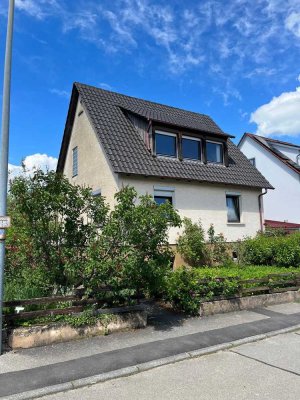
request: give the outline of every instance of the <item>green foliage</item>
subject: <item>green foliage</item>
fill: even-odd
[[[135,293],[154,294],[159,293],[161,289],[161,283],[166,272],[170,268],[173,255],[168,244],[168,231],[171,226],[179,226],[181,222],[179,216],[170,203],[157,205],[151,196],[141,196],[138,200],[136,191],[132,188],[125,186],[116,196],[117,203],[114,210],[110,214],[102,230],[101,234],[88,250],[88,260],[81,272],[85,287],[89,287],[91,291],[96,291],[100,283],[111,286],[115,292],[125,289]]]
[[[55,288],[63,290],[79,284],[77,271],[81,269],[86,260],[86,249],[90,242],[97,236],[99,228],[103,226],[107,217],[108,209],[102,197],[94,197],[90,189],[72,185],[66,178],[53,172],[44,173],[39,170],[34,173],[33,177],[19,177],[14,179],[11,184],[9,196],[9,213],[12,218],[12,227],[8,230],[7,241],[7,257],[6,282],[14,281],[16,286],[20,275],[28,275],[31,271],[34,276],[40,276],[41,290],[48,289],[50,293]]]
[[[242,263],[262,265],[279,265],[283,267],[300,267],[300,233],[294,233],[289,235],[276,235],[272,236],[261,234],[252,239],[250,238],[239,244],[239,258]]]
[[[223,280],[216,280],[215,277],[209,276],[205,276],[205,283],[201,282],[204,278],[202,269],[198,268],[190,268],[182,267],[171,273],[170,273],[165,282],[166,290],[165,299],[170,302],[175,309],[191,315],[198,315],[200,305],[203,300],[208,300],[215,296],[230,296],[236,294],[238,287],[238,280],[226,278]]]
[[[165,300],[171,303],[174,309],[184,312],[191,315],[197,315],[199,312],[199,308],[202,301],[211,299],[216,296],[223,296],[228,297],[237,295],[240,280],[265,278],[272,274],[277,274],[288,273],[285,279],[289,280],[300,271],[296,268],[291,268],[283,269],[279,267],[261,266],[232,266],[230,267],[222,267],[190,268],[182,267],[168,274],[165,279]],[[271,279],[268,285],[281,288],[282,284],[277,284],[276,279]],[[255,283],[251,283],[250,286],[255,286]],[[280,278],[281,282],[285,278]],[[205,280],[204,284],[201,280]]]
[[[188,218],[183,219],[184,230],[183,234],[178,238],[178,250],[188,264],[193,267],[203,265],[205,264],[207,259],[206,255],[205,234],[200,220],[198,223],[194,223]]]
[[[207,246],[207,254],[208,264],[213,266],[214,265],[222,265],[226,264],[228,265],[233,263],[229,255],[228,249],[228,245],[225,238],[223,234],[221,233],[217,235],[215,233],[215,229],[212,223],[207,231],[209,240],[208,239],[209,246]]]
[[[211,224],[207,232],[208,238],[208,242],[205,241],[205,233],[200,220],[198,223],[194,223],[188,218],[184,218],[183,222],[184,226],[184,231],[178,240],[178,250],[188,264],[193,267],[197,267],[205,265],[213,266],[231,262],[228,251],[228,245],[222,233],[216,235],[213,223]]]
[[[34,319],[30,320],[17,320],[15,325],[26,327],[37,325],[58,323],[62,324],[69,325],[74,328],[77,328],[96,325],[99,322],[107,329],[108,324],[114,320],[115,316],[112,314],[97,314],[93,308],[89,308],[78,314],[67,314],[51,315],[43,317],[38,317]]]

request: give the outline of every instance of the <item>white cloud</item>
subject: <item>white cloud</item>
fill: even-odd
[[[45,154],[35,153],[37,154],[30,155],[25,157],[22,163],[24,168],[20,165],[9,164],[9,181],[16,177],[22,175],[31,176],[35,170],[40,169],[45,172],[55,170],[57,165],[57,158]]]
[[[285,25],[287,29],[293,33],[296,37],[300,38],[300,12],[292,12],[286,19],[285,21]]]
[[[68,98],[70,97],[70,93],[69,92],[65,90],[61,90],[56,88],[49,89],[50,93],[57,95],[61,97]]]
[[[270,102],[261,106],[251,114],[250,121],[256,123],[258,127],[256,133],[265,136],[281,136],[286,135],[295,137],[300,135],[300,87],[297,87],[295,91],[291,92],[285,92],[278,96],[273,98]]]
[[[99,83],[99,87],[100,87],[106,90],[110,90],[111,91],[113,89],[112,86],[104,82],[100,82],[102,83]]]
[[[20,10],[26,13],[31,16],[41,20],[42,19],[43,19],[47,16],[52,14],[53,10],[53,8],[56,9],[60,9],[60,7],[56,0],[16,0],[15,5],[16,9]]]

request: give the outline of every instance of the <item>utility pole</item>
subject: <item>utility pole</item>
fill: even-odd
[[[4,278],[5,254],[5,230],[9,225],[9,218],[6,217],[7,207],[7,195],[8,173],[8,161],[9,139],[10,106],[11,67],[12,55],[13,24],[14,16],[14,0],[9,0],[9,4],[6,41],[5,61],[3,87],[2,121],[1,140],[0,167],[0,354],[2,354],[2,341],[3,319]]]

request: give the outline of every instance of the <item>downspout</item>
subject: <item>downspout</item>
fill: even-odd
[[[268,193],[268,189],[265,189],[265,192],[261,193],[258,197],[259,208],[260,220],[260,229],[262,233],[264,229],[263,220],[263,213],[262,200],[262,196],[266,195]]]
[[[296,162],[299,166],[300,164],[299,160],[300,156],[300,151],[299,153],[296,157]]]
[[[146,135],[146,146],[149,151],[151,151],[151,147],[150,134],[150,130],[152,127],[152,121],[153,120],[149,119],[148,128],[147,126]]]

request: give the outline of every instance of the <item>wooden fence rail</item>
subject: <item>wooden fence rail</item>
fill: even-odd
[[[6,301],[2,304],[4,308],[12,308],[19,307],[56,305],[56,308],[49,308],[30,311],[20,310],[4,314],[4,318],[8,322],[20,319],[33,319],[40,317],[52,315],[71,314],[75,314],[83,311],[85,306],[89,304],[96,304],[101,308],[105,303],[105,299],[98,299],[99,294],[109,293],[113,293],[110,287],[103,287],[95,294],[95,298],[82,298],[83,290],[77,290],[73,295],[59,296],[53,296],[20,300]],[[238,286],[237,293],[229,298],[245,296],[262,293],[272,293],[290,291],[295,291],[300,289],[300,275],[286,273],[284,274],[272,274],[263,278],[253,279],[241,279],[238,277],[227,277],[208,278],[199,280],[199,285],[204,285],[212,281],[220,282],[231,281],[237,282]],[[212,300],[225,299],[230,297],[222,295],[220,296],[215,296]],[[131,296],[130,300],[139,300],[142,296]],[[69,303],[63,309],[61,303]]]

